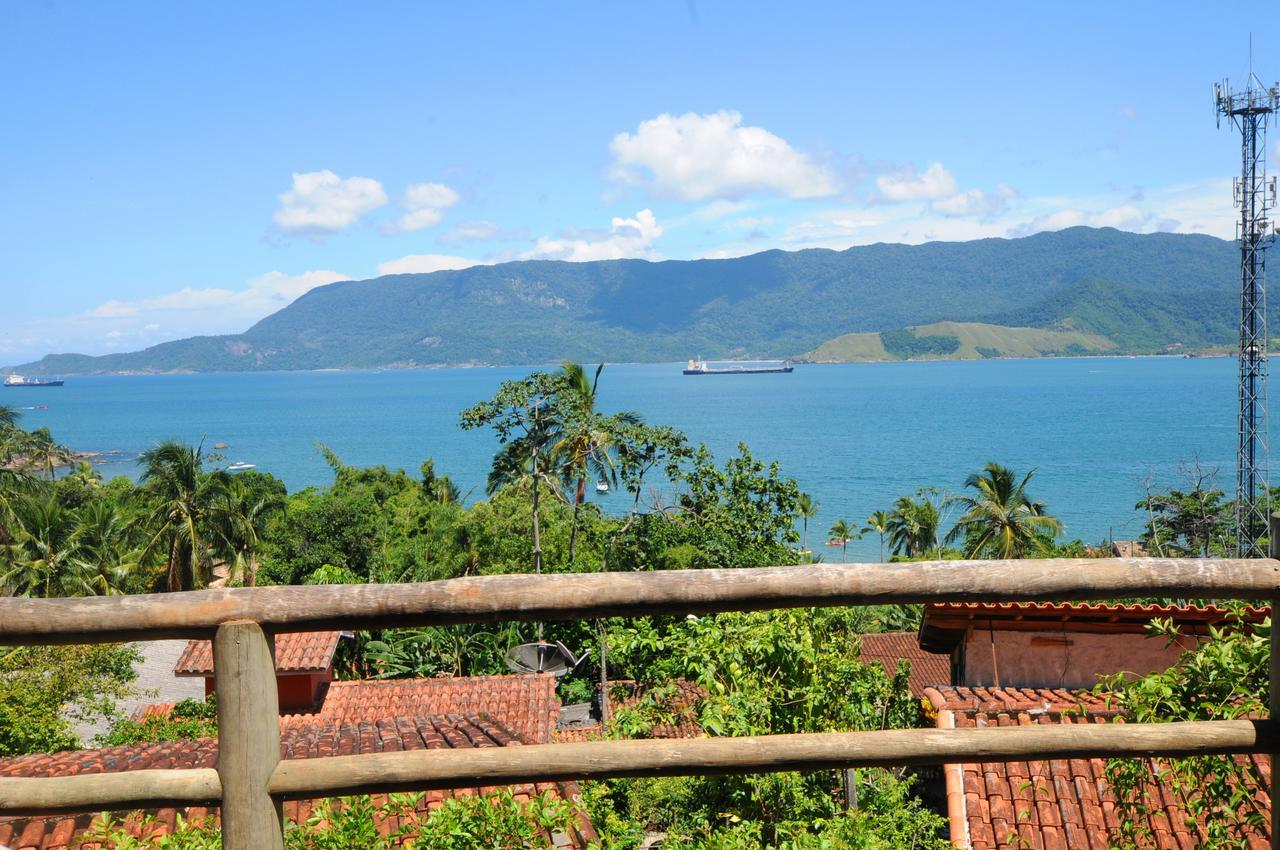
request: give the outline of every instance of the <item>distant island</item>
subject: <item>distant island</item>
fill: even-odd
[[[1091,354],[1180,353],[1229,349],[1235,337],[1237,251],[1233,243],[1204,235],[1147,234],[1078,227],[1019,238],[901,245],[879,244],[836,250],[768,251],[736,259],[650,262],[633,260],[584,262],[522,261],[426,274],[398,275],[319,286],[241,334],[182,339],[135,352],[105,355],[53,354],[10,370],[29,375],[321,369],[401,368],[468,365],[524,365],[564,360],[630,362],[684,361],[695,354],[712,359],[792,359],[817,362]]]

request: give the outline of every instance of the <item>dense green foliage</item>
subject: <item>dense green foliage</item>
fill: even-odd
[[[576,360],[676,361],[699,351],[709,357],[794,357],[846,333],[883,331],[946,320],[1097,331],[1126,351],[1160,351],[1168,344],[1225,345],[1232,341],[1233,272],[1238,262],[1232,243],[1200,235],[1135,234],[1109,229],[1073,228],[1021,238],[915,245],[877,244],[844,250],[770,251],[737,259],[653,262],[630,260],[583,262],[524,261],[318,287],[241,334],[166,342],[142,352],[101,356],[54,355],[20,368],[24,372],[72,374],[134,370],[241,370],[477,363],[520,364]]]
[[[284,843],[287,850],[381,850],[523,850],[534,847],[553,847],[552,834],[567,833],[576,826],[578,814],[573,804],[545,793],[525,802],[516,800],[509,791],[486,795],[449,798],[423,815],[417,809],[421,795],[395,794],[376,804],[369,796],[320,801],[305,824],[287,824]],[[171,834],[157,823],[146,819],[134,824],[122,823],[103,815],[93,822],[84,838],[108,850],[217,850],[222,846],[220,830],[214,821],[182,821]],[[388,822],[400,824],[391,830],[378,828]]]
[[[1190,290],[1159,286],[1149,279],[1140,286],[1131,284],[1137,277],[1086,280],[1050,293],[1038,302],[1025,306],[1006,306],[986,319],[997,324],[1079,330],[1098,334],[1114,341],[1122,352],[1160,352],[1172,347],[1230,346],[1238,331],[1233,315],[1232,291],[1228,285],[1234,266],[1224,258],[1214,275],[1203,279],[1199,287]]]
[[[610,633],[614,664],[638,681],[660,683],[684,680],[697,684],[707,695],[696,708],[697,722],[713,737],[909,727],[916,724],[918,708],[907,689],[905,664],[890,678],[878,664],[859,661],[859,634],[876,629],[875,612],[865,609],[807,609],[660,620],[640,619],[614,625]],[[712,846],[742,846],[743,829],[763,846],[829,831],[834,835],[849,832],[860,815],[847,815],[839,773],[828,771],[808,774],[784,773],[741,776],[682,777],[614,782],[607,798],[612,811],[597,814],[607,824],[611,814]],[[940,821],[906,796],[900,777],[885,772],[857,771],[855,781],[873,797],[896,796],[906,821],[893,844],[883,822],[875,827],[885,846],[936,846]],[[654,724],[670,722],[670,696],[660,686],[650,689],[635,707],[620,711],[613,724],[614,734],[642,738]]]
[[[1270,617],[1256,625],[1248,623],[1238,608],[1223,627],[1212,628],[1208,639],[1184,650],[1176,667],[1137,678],[1116,675],[1098,685],[1098,690],[1105,693],[1136,722],[1166,722],[1254,717],[1266,715],[1270,690]],[[1197,847],[1207,850],[1245,850],[1269,834],[1269,812],[1260,807],[1256,791],[1267,787],[1253,760],[1223,756],[1198,756],[1157,762],[1159,780],[1192,817],[1187,825]],[[1114,759],[1107,762],[1107,780],[1116,793],[1120,850],[1137,850],[1155,845],[1150,819],[1165,813],[1165,796],[1153,786],[1147,762]],[[1156,621],[1151,628],[1153,636],[1175,642],[1179,633],[1172,621]]]
[[[906,329],[880,331],[880,337],[886,352],[896,358],[907,359],[951,354],[960,347],[958,336],[928,335],[919,336]]]
[[[0,756],[73,749],[80,744],[74,730],[74,723],[113,716],[115,699],[134,693],[131,684],[136,677],[131,665],[138,656],[134,649],[117,645],[19,647],[0,650]]]
[[[1203,469],[1198,462],[1184,467],[1181,471],[1182,486],[1165,491],[1149,486],[1147,497],[1136,503],[1136,508],[1146,513],[1147,521],[1139,540],[1147,551],[1156,556],[1224,557],[1234,555],[1234,542],[1237,536],[1236,529],[1235,502],[1228,499],[1215,482],[1216,471]],[[1272,488],[1269,494],[1271,504],[1280,504],[1280,488]],[[1250,529],[1251,534],[1265,538],[1268,532],[1265,528]]]

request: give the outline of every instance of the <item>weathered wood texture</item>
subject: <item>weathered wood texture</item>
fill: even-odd
[[[221,843],[225,850],[283,850],[283,822],[280,801],[269,796],[269,783],[280,756],[278,695],[275,674],[273,641],[255,622],[232,622],[218,627],[213,643],[219,734],[218,775],[222,785]]]
[[[764,772],[874,766],[937,764],[960,761],[996,761],[1078,757],[1222,754],[1233,752],[1268,752],[1277,745],[1277,731],[1269,721],[1232,720],[1152,724],[1075,724],[946,730],[922,729],[679,740],[639,740],[535,745],[505,748],[408,751],[280,762],[271,781],[271,792],[293,800],[325,795],[490,786],[540,781]]]
[[[222,589],[173,594],[60,599],[0,599],[0,643],[69,643],[208,636],[219,624],[239,619],[257,621],[272,632],[451,624],[503,620],[555,620],[796,607],[983,600],[1000,601],[1095,599],[1146,596],[1270,599],[1280,593],[1280,561],[1269,559],[1199,559],[1131,558],[994,561],[952,561],[627,573],[484,576],[406,585],[345,585]]]
[[[114,773],[56,777],[19,778],[9,777],[0,778],[0,810],[6,815],[16,815],[60,812],[129,810],[144,807],[199,805],[215,804],[222,796],[220,779],[214,768],[167,770],[153,769]]]
[[[1271,599],[1272,613],[1272,629],[1270,635],[1270,644],[1269,709],[1271,718],[1280,717],[1280,629],[1276,629],[1275,614],[1280,608],[1280,593]],[[1270,797],[1273,802],[1271,809],[1271,838],[1273,850],[1280,850],[1280,805],[1274,804],[1280,797],[1280,772],[1276,771],[1279,764],[1280,753],[1273,749],[1271,753],[1272,763]],[[1280,512],[1272,512],[1269,517],[1269,553],[1272,559],[1280,558]]]

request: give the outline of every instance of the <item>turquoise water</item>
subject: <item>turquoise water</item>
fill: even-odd
[[[792,375],[684,377],[681,364],[608,366],[600,390],[603,410],[636,409],[651,422],[674,425],[724,457],[742,440],[761,458],[773,458],[822,504],[819,517],[811,524],[811,548],[822,552],[823,532],[836,518],[859,519],[923,485],[960,489],[966,475],[992,458],[1020,470],[1038,466],[1032,492],[1063,520],[1070,536],[1093,540],[1137,535],[1142,522],[1134,507],[1149,476],[1165,487],[1178,485],[1178,465],[1195,460],[1219,470],[1219,485],[1234,488],[1235,362],[1228,359],[1084,358],[1031,360],[799,366]],[[385,464],[414,472],[425,457],[479,495],[496,442],[488,433],[463,432],[456,426],[459,410],[492,394],[500,381],[527,373],[523,368],[398,371],[72,377],[63,388],[4,390],[3,404],[48,407],[23,412],[26,427],[48,426],[64,444],[83,450],[120,451],[126,459],[162,438],[227,443],[226,462],[244,460],[281,477],[291,490],[330,482],[329,469],[312,446],[322,440],[352,465]],[[878,539],[851,545],[851,555],[872,556],[878,552]],[[133,474],[130,460],[104,465],[104,473]],[[604,496],[604,503],[622,505],[623,495]]]

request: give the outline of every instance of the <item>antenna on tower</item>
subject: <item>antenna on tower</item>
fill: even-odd
[[[1252,36],[1249,49],[1250,70],[1244,91],[1233,91],[1227,81],[1215,86],[1215,112],[1219,127],[1224,117],[1242,134],[1242,170],[1233,188],[1235,207],[1241,211],[1236,230],[1241,252],[1240,283],[1238,450],[1236,505],[1237,554],[1246,557],[1263,557],[1267,554],[1260,540],[1267,535],[1269,519],[1267,389],[1268,372],[1265,267],[1266,251],[1276,236],[1268,214],[1276,207],[1276,178],[1267,179],[1267,125],[1280,108],[1280,83],[1269,87],[1262,85],[1252,70]]]

